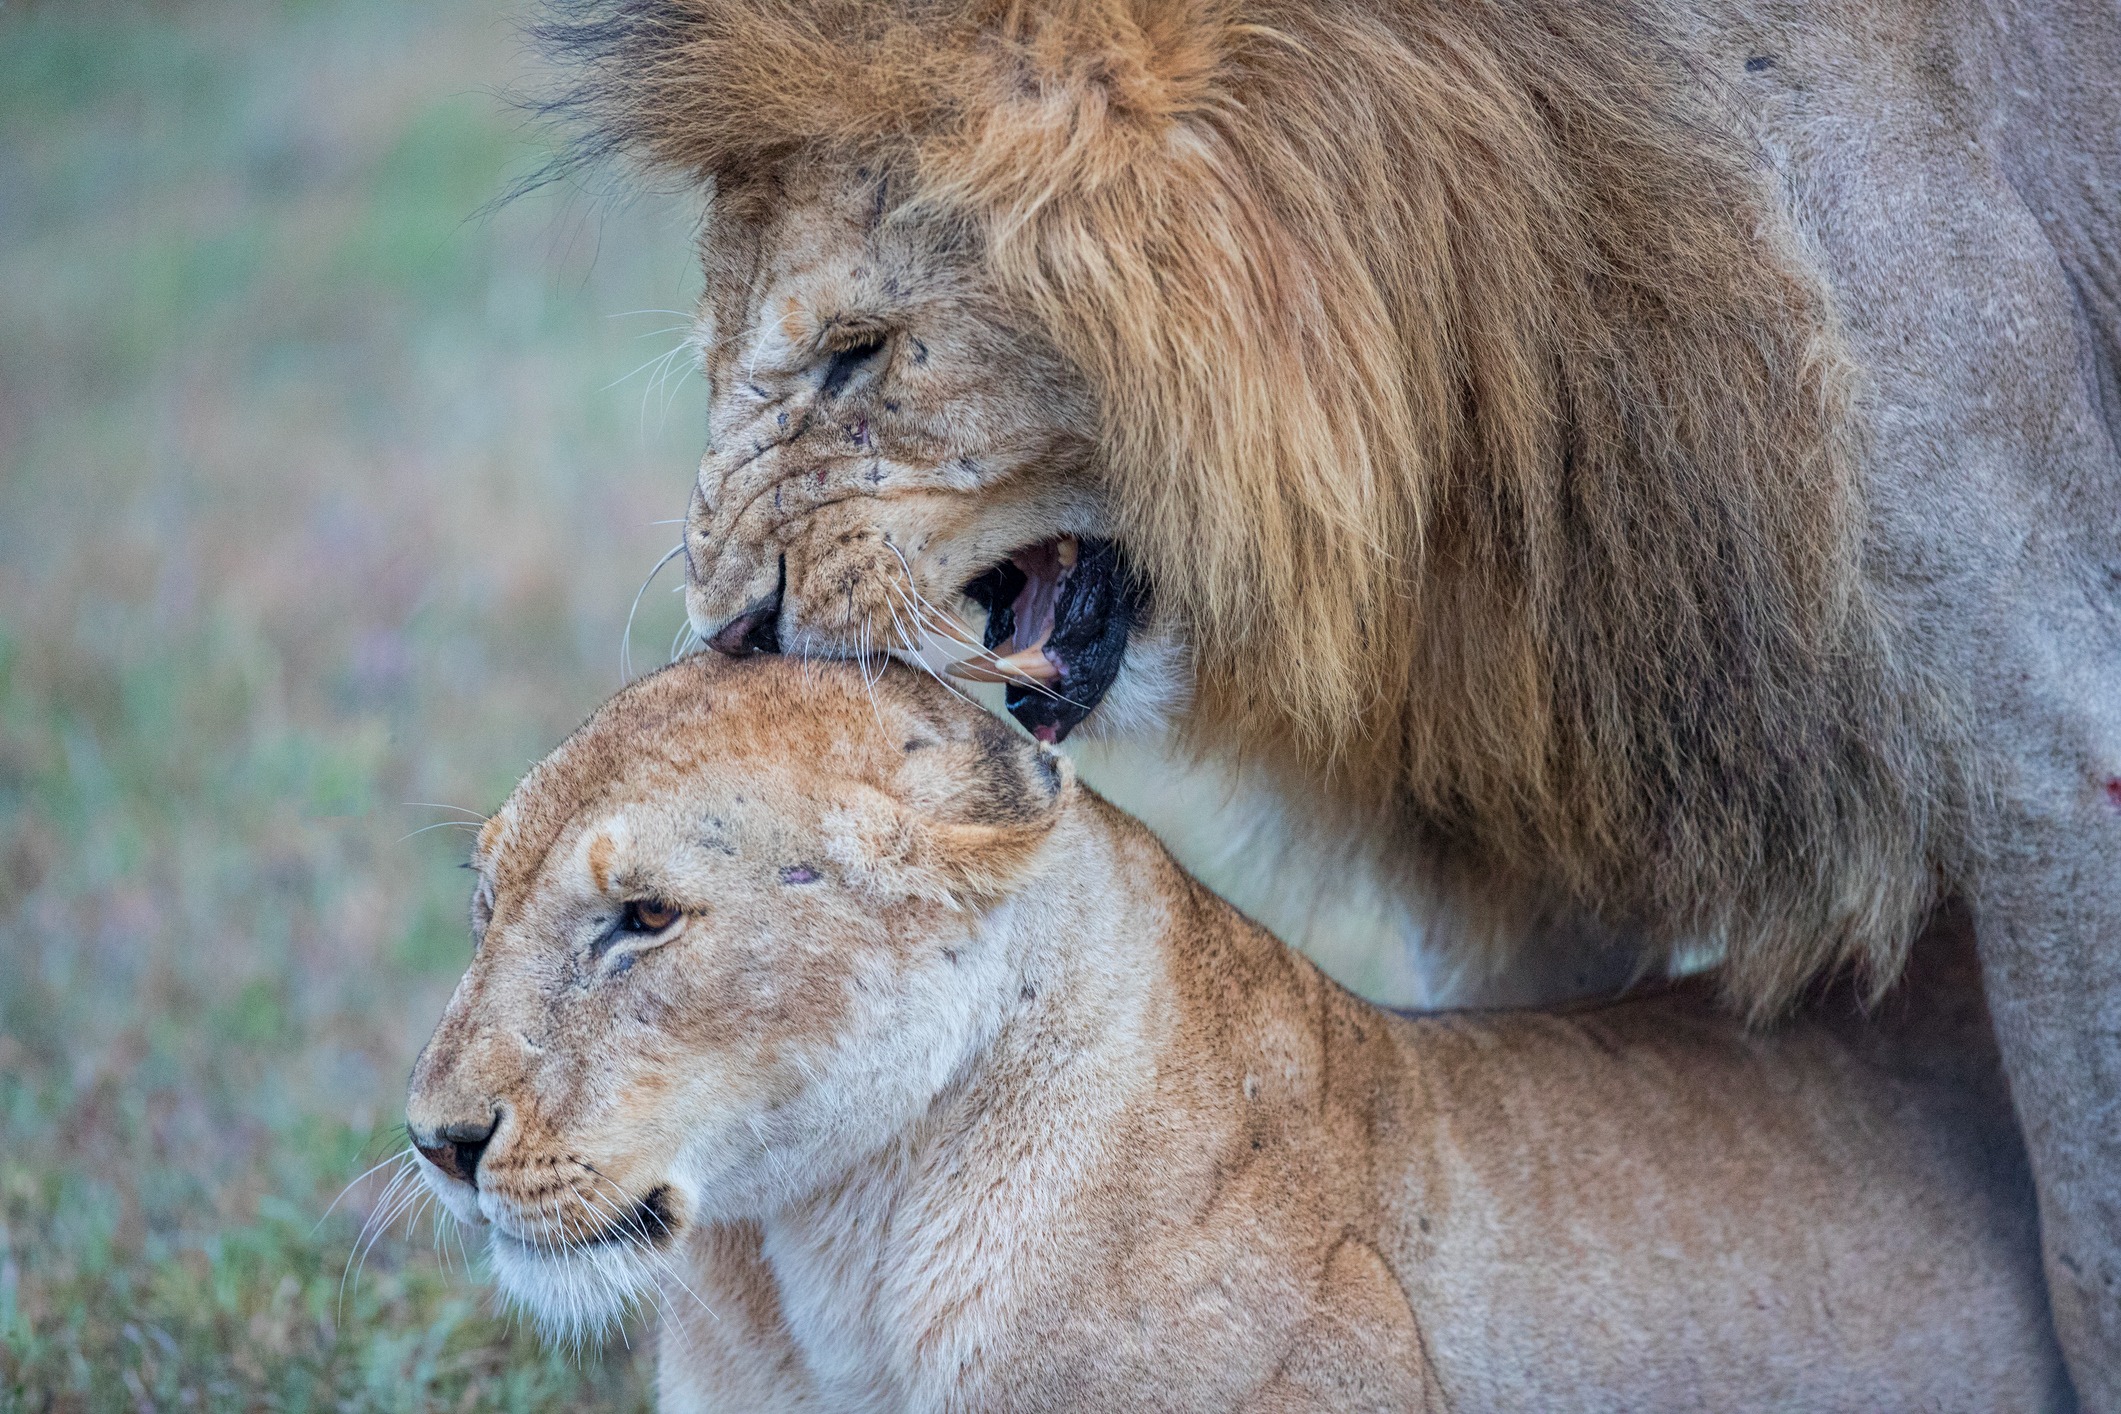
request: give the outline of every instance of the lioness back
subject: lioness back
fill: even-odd
[[[1414,1021],[1402,1035],[1407,1071],[1426,1108],[1411,1115],[1380,1167],[1409,1301],[1422,1315],[1428,1351],[1461,1408],[1555,1408],[1555,1376],[1586,1389],[1655,1391],[1661,1407],[1730,1408],[1737,1390],[1750,1408],[2062,1408],[2068,1397],[2046,1317],[2032,1189],[2000,1086],[1974,1094],[1878,1063],[1849,1032],[1815,1016],[1765,1036],[1740,1032],[1701,987],[1564,1015],[1513,1014]]]

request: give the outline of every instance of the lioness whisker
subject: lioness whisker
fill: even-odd
[[[410,1211],[405,1220],[405,1235],[408,1242],[416,1236],[418,1223],[423,1216],[432,1217],[439,1212],[439,1203],[436,1194],[431,1190],[425,1190],[420,1199]],[[432,1226],[436,1246],[439,1251],[439,1225]]]
[[[605,1224],[597,1209],[575,1184],[565,1185],[566,1194],[590,1216],[586,1225],[567,1209],[555,1215],[564,1245],[563,1254],[572,1260],[562,1269],[567,1274],[569,1334],[579,1350],[591,1327],[579,1314],[584,1303],[572,1299],[578,1289],[592,1279],[610,1298],[603,1304],[622,1309],[636,1305],[643,1292],[612,1269],[612,1254],[601,1244],[614,1237],[629,1251],[640,1250],[643,1256],[654,1255],[638,1248],[630,1234]],[[645,1288],[659,1318],[670,1316],[659,1286]],[[617,1322],[622,1341],[630,1348],[630,1337],[622,1320]]]
[[[628,1219],[639,1236],[638,1249],[683,1290],[713,1319],[720,1323],[721,1318],[680,1275],[668,1254],[656,1246],[638,1217],[638,1211],[630,1211]],[[606,1197],[597,1189],[592,1189],[590,1196],[599,1198],[617,1208],[618,1202],[625,1195],[607,1178],[590,1168],[590,1176],[600,1187],[611,1188],[619,1198]]]
[[[380,1170],[393,1164],[403,1165],[413,1158],[414,1152],[409,1146],[386,1157],[349,1181],[327,1207],[312,1230],[312,1235],[321,1228],[324,1222],[353,1189]]]
[[[607,1284],[617,1297],[627,1297],[627,1290],[610,1278],[608,1272],[602,1272],[599,1244],[614,1242],[629,1251],[641,1251],[635,1239],[619,1225],[607,1222],[588,1195],[572,1184],[567,1186],[567,1195],[588,1214],[588,1222],[580,1228],[582,1235],[574,1243],[577,1253],[590,1261],[607,1279]],[[570,1232],[577,1230],[574,1215],[568,1212],[562,1219]]]
[[[431,1228],[431,1244],[437,1260],[446,1275],[451,1269],[445,1233],[444,1222],[451,1217],[444,1203],[436,1202],[429,1209]]]
[[[381,1238],[413,1203],[419,1191],[417,1187],[404,1186],[418,1171],[408,1165],[394,1176],[357,1238],[355,1250],[350,1254],[347,1269],[343,1271],[338,1297],[338,1309],[342,1318],[349,1277],[357,1296],[360,1276],[367,1256]]]

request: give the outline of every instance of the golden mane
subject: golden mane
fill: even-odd
[[[556,109],[589,120],[585,155],[626,154],[706,183],[743,182],[810,154],[855,155],[903,176],[898,199],[962,225],[1005,288],[1081,370],[1098,397],[1113,518],[1130,553],[1196,639],[1202,733],[1300,762],[1309,787],[1417,839],[1432,876],[1498,934],[1545,914],[1584,913],[1666,943],[1707,937],[1727,947],[1733,993],[1767,1011],[1822,968],[1853,960],[1889,982],[1957,839],[1949,709],[1893,675],[1859,557],[1863,522],[1852,374],[1824,291],[1770,206],[1764,163],[1732,139],[1711,85],[1662,40],[1655,10],[1592,0],[1066,0],[1038,6],[990,0],[582,0],[542,29],[577,75]]]

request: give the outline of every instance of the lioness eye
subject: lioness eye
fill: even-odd
[[[624,906],[620,922],[621,930],[629,933],[648,934],[660,932],[669,927],[680,917],[681,911],[659,899],[631,900]]]

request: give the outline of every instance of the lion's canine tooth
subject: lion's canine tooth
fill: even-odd
[[[970,659],[962,660],[948,667],[949,675],[963,680],[976,682],[1007,683],[1028,681],[1040,684],[1049,684],[1060,680],[1060,670],[1044,652],[1043,647],[1035,647],[992,660]]]
[[[1062,570],[1072,569],[1077,564],[1079,553],[1079,545],[1076,537],[1068,536],[1060,538],[1056,546],[1056,557]]]

